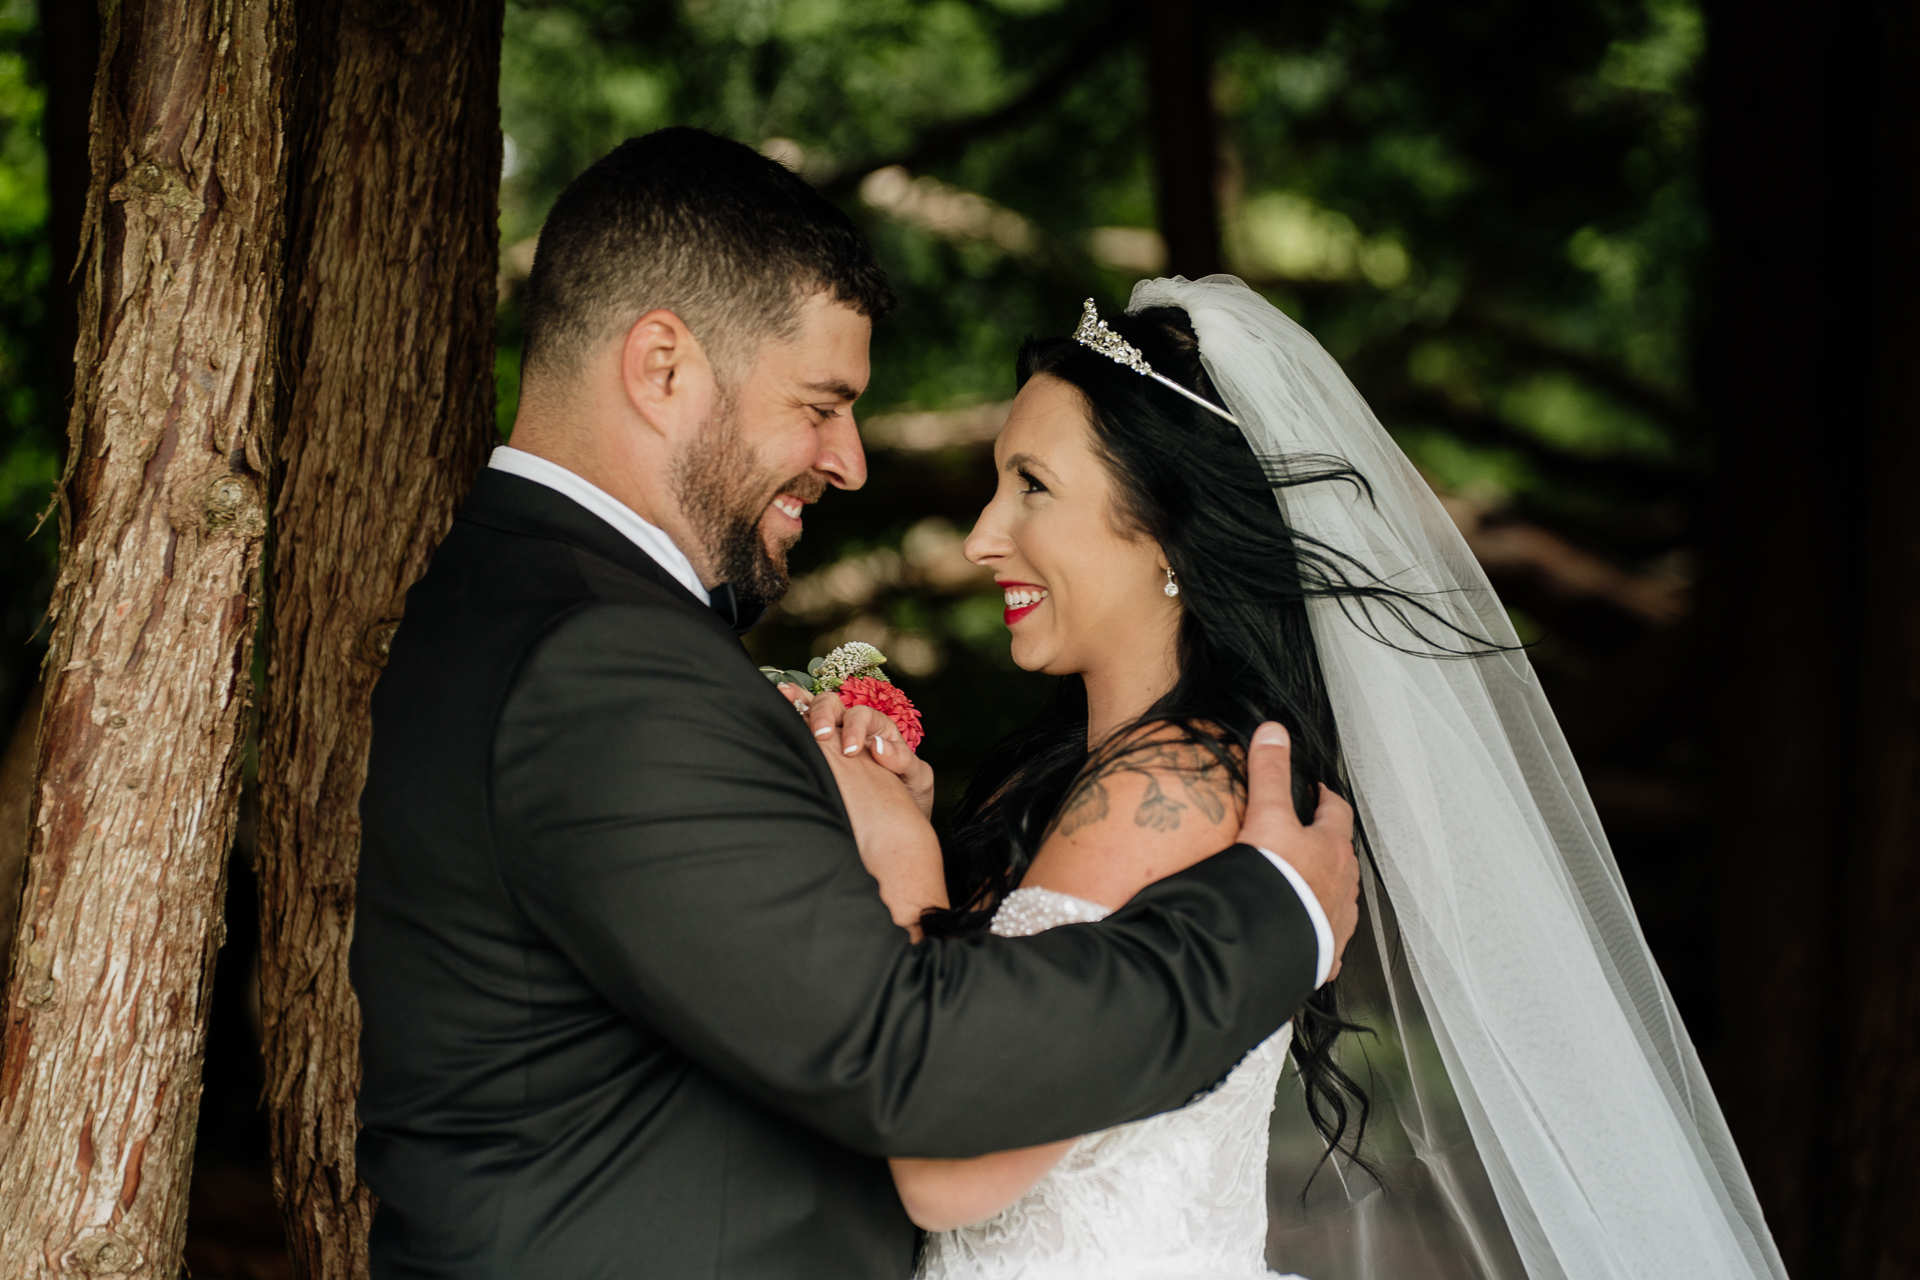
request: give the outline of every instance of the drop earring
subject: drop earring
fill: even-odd
[[[1180,589],[1175,579],[1174,572],[1169,566],[1166,570],[1166,582],[1163,589],[1165,595],[1169,597],[1175,597],[1179,595]]]

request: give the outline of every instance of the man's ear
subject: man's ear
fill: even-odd
[[[625,394],[633,412],[664,438],[675,442],[707,421],[717,392],[717,380],[704,348],[677,314],[663,308],[642,314],[627,331],[621,347],[620,370]]]

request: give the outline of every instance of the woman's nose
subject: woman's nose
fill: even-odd
[[[991,503],[981,514],[963,544],[963,553],[970,562],[977,565],[985,565],[1005,556],[1009,548],[1009,540],[998,531],[992,518],[994,508]]]

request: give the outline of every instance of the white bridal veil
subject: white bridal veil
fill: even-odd
[[[1308,610],[1368,851],[1363,920],[1342,973],[1351,1015],[1377,1032],[1342,1062],[1375,1096],[1369,1141],[1388,1155],[1385,1190],[1343,1159],[1321,1174],[1297,1215],[1275,1214],[1276,1261],[1322,1280],[1433,1280],[1454,1276],[1521,1280],[1708,1280],[1786,1276],[1732,1140],[1643,936],[1588,794],[1526,656],[1517,650],[1464,660],[1413,655],[1434,649],[1435,625],[1350,601],[1312,600]],[[1377,580],[1412,593],[1459,631],[1510,646],[1518,641],[1488,581],[1439,502],[1334,361],[1306,331],[1233,276],[1141,282],[1129,308],[1175,305],[1190,315],[1206,369],[1258,455],[1339,457],[1370,483],[1371,497],[1342,482],[1302,484],[1278,495],[1289,526],[1355,559]]]

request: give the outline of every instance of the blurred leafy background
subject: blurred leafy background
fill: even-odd
[[[41,514],[47,510],[64,452],[63,366],[71,351],[60,351],[47,322],[53,282],[51,247],[46,232],[49,201],[46,152],[40,140],[44,97],[39,75],[37,24],[32,6],[23,0],[7,0],[0,8],[0,582],[4,591],[0,617],[0,711],[16,715],[37,667],[38,650],[33,640],[50,591],[57,553],[57,531],[52,520],[34,536]]]
[[[1013,355],[1023,336],[1068,330],[1085,296],[1119,309],[1135,280],[1165,271],[1238,273],[1317,334],[1437,489],[1510,605],[1586,772],[1652,942],[1710,1064],[1715,1032],[1710,931],[1697,927],[1707,870],[1695,595],[1712,450],[1699,418],[1694,340],[1708,246],[1700,156],[1702,13],[1693,0],[1311,0],[1140,6],[1117,0],[515,0],[505,6],[498,391],[503,439],[517,400],[520,290],[544,212],[574,174],[620,140],[672,123],[705,126],[778,156],[843,205],[873,239],[903,304],[875,336],[873,384],[860,410],[872,471],[866,489],[822,502],[794,556],[795,590],[749,641],[761,660],[791,666],[853,637],[879,645],[924,712],[947,803],[984,747],[1030,715],[1050,684],[1010,665],[998,595],[958,548],[991,487],[989,446],[1013,391]],[[11,720],[28,699],[56,550],[53,522],[36,533],[62,459],[69,334],[48,320],[55,292],[44,123],[48,35],[29,0],[0,0],[0,708]],[[284,1274],[259,1220],[265,1191],[206,1158],[197,1188],[196,1275]],[[224,1049],[215,1025],[202,1158],[258,1142],[245,1089],[212,1086]],[[216,990],[244,981],[245,959],[226,955]]]
[[[1645,676],[1689,618],[1701,484],[1710,457],[1694,413],[1692,330],[1706,224],[1699,200],[1695,71],[1703,46],[1701,16],[1690,0],[1416,3],[1411,0],[1317,0],[1286,6],[1220,3],[1212,11],[1205,56],[1218,237],[1208,264],[1244,276],[1321,337],[1443,495],[1511,602],[1593,773],[1625,750],[1633,766],[1676,764],[1685,746],[1638,733],[1637,706],[1662,700]],[[875,337],[875,380],[861,407],[874,473],[866,490],[824,502],[795,556],[795,595],[752,643],[767,658],[797,662],[846,637],[880,642],[936,727],[928,750],[953,789],[982,744],[1019,720],[1042,689],[1009,666],[996,602],[957,549],[991,482],[982,458],[1013,388],[1012,355],[1023,336],[1069,328],[1083,296],[1119,308],[1135,280],[1170,268],[1156,201],[1148,11],[1078,0],[517,0],[506,7],[498,388],[503,436],[517,401],[519,291],[544,211],[572,176],[620,139],[674,122],[709,127],[778,155],[840,201],[873,238],[903,300]],[[0,709],[17,710],[29,683],[57,545],[51,521],[37,533],[64,450],[64,359],[46,320],[53,289],[36,20],[28,0],[0,3],[0,577]],[[1622,706],[1610,674],[1625,664],[1639,693]]]
[[[1698,193],[1694,73],[1703,47],[1701,14],[1687,1],[1435,4],[1313,0],[1299,5],[1216,3],[1200,50],[1212,127],[1174,142],[1211,158],[1218,239],[1210,262],[1255,284],[1323,339],[1449,502],[1504,589],[1564,704],[1596,708],[1582,743],[1590,769],[1619,761],[1628,790],[1659,792],[1683,743],[1649,742],[1607,673],[1631,665],[1639,703],[1663,700],[1643,679],[1689,616],[1696,491],[1706,452],[1694,419],[1690,333],[1705,226]],[[572,175],[623,138],[669,124],[700,125],[761,147],[836,196],[874,239],[903,304],[876,336],[874,382],[861,408],[874,473],[865,491],[823,502],[795,556],[796,591],[751,643],[766,660],[791,664],[849,637],[880,644],[930,717],[929,748],[949,799],[982,746],[1024,718],[1046,689],[1009,666],[997,600],[957,550],[991,483],[985,452],[1013,383],[1012,356],[1023,335],[1066,330],[1086,295],[1119,308],[1135,280],[1167,269],[1151,119],[1181,106],[1154,94],[1155,58],[1192,56],[1160,10],[1060,0],[687,0],[674,4],[515,0],[505,21],[499,418],[511,423],[518,355],[518,292],[544,212]],[[1660,793],[1642,800],[1684,810],[1686,798]]]

